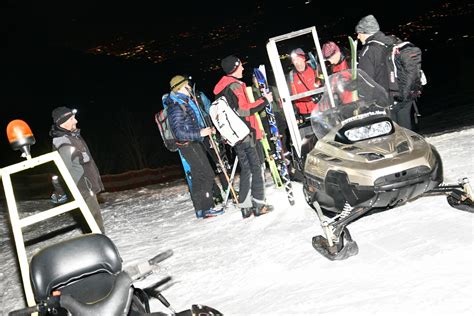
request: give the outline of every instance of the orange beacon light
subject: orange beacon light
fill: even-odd
[[[17,119],[10,122],[7,127],[6,131],[9,142],[11,146],[14,150],[20,150],[22,153],[22,157],[26,158],[30,157],[30,146],[35,144],[35,139],[31,130],[27,123],[22,120]]]

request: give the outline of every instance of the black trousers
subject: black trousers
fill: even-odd
[[[99,228],[103,234],[105,234],[105,230],[103,218],[101,212],[100,206],[97,200],[97,196],[86,193],[87,194],[83,194],[83,197]],[[72,212],[73,217],[78,223],[81,228],[83,233],[90,233],[91,231],[85,219],[79,209]]]
[[[236,152],[239,158],[240,172],[239,201],[240,207],[245,208],[255,206],[264,205],[265,203],[264,181],[262,172],[261,163],[256,147],[253,141],[249,136],[244,142],[243,142],[234,146]]]
[[[412,130],[413,130],[413,118],[412,113],[413,101],[408,101],[406,102],[401,102],[394,105],[390,113],[392,120],[402,127]]]
[[[195,210],[206,210],[210,209],[214,206],[213,199],[213,186],[215,174],[213,169],[210,164],[205,150],[202,143],[198,142],[189,142],[186,146],[180,147],[180,151],[190,166],[192,178],[192,188],[191,197]]]

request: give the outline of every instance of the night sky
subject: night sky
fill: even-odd
[[[400,32],[407,32],[406,37],[424,50],[423,66],[430,82],[420,103],[421,111],[428,115],[438,109],[431,106],[442,86],[444,93],[473,94],[468,75],[474,72],[473,52],[474,33],[472,27],[473,5],[466,1],[397,1],[396,7],[388,8],[388,2],[351,1],[349,6],[345,1],[241,1],[225,2],[170,2],[176,8],[165,8],[162,1],[130,1],[125,3],[113,1],[10,1],[4,5],[0,13],[2,28],[6,34],[6,44],[2,53],[1,106],[0,124],[4,130],[11,119],[21,118],[29,123],[36,137],[37,143],[32,149],[33,157],[51,150],[48,133],[51,123],[51,111],[55,106],[65,105],[77,108],[79,125],[103,174],[147,167],[153,168],[178,162],[177,154],[171,154],[165,150],[152,116],[161,108],[161,95],[169,90],[169,80],[174,74],[186,73],[192,75],[200,89],[212,98],[212,88],[222,74],[219,68],[219,59],[233,53],[241,57],[252,67],[262,63],[269,64],[265,46],[268,38],[315,25],[322,41],[343,39],[349,35],[355,37],[354,28],[360,17],[374,13],[384,32],[401,36]],[[4,133],[0,138],[0,155],[1,167],[21,160],[19,153],[11,151]]]

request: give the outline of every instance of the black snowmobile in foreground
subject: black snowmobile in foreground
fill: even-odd
[[[304,170],[305,179],[304,192],[307,202],[317,213],[325,236],[313,236],[313,245],[315,249],[330,260],[343,260],[358,253],[358,247],[351,237],[347,225],[364,215],[389,209],[428,193],[448,193],[447,200],[452,207],[474,213],[473,193],[467,178],[461,179],[457,185],[443,185],[443,170],[441,158],[435,148],[424,140],[420,135],[399,126],[389,118],[389,101],[384,89],[359,69],[355,79],[348,70],[329,76],[336,106],[331,108],[327,91],[319,102],[319,107],[311,114],[311,123],[318,140],[317,144],[307,157]]]
[[[202,305],[192,305],[191,309],[179,312],[175,311],[157,288],[165,282],[161,281],[145,289],[135,288],[133,284],[133,280],[142,279],[152,272],[151,266],[172,255],[169,250],[139,265],[122,269],[122,260],[115,245],[107,236],[100,234],[87,234],[54,244],[43,249],[32,257],[30,268],[32,287],[37,305],[10,312],[9,315],[29,315],[36,312],[40,315],[73,315],[85,316],[95,315],[99,316],[122,315],[151,315],[155,316],[168,315],[222,315],[218,310]],[[150,297],[155,297],[169,309],[170,313],[155,312],[150,314],[149,301]]]

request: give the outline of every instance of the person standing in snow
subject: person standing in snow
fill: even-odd
[[[329,61],[330,65],[328,71],[328,75],[329,75],[345,70],[351,69],[351,64],[349,59],[347,59],[348,54],[344,51],[340,49],[340,48],[335,42],[330,41],[323,44],[322,49],[322,53],[325,60]]]
[[[80,129],[77,128],[76,111],[67,107],[57,107],[52,112],[53,124],[49,133],[52,138],[53,149],[58,151],[92,214],[102,233],[105,234],[105,228],[99,204],[97,198],[97,194],[104,189],[98,169],[90,153],[88,146],[80,134]]]
[[[217,96],[225,96],[229,104],[238,114],[249,127],[251,133],[240,142],[234,146],[236,152],[239,159],[240,171],[239,202],[243,218],[247,218],[253,214],[259,216],[267,213],[273,210],[273,206],[266,204],[264,186],[264,179],[259,156],[257,151],[256,142],[262,138],[262,133],[258,125],[254,114],[262,110],[268,103],[273,101],[272,93],[266,94],[254,102],[250,102],[246,93],[246,84],[240,80],[243,76],[243,72],[244,68],[240,59],[234,55],[230,55],[221,60],[221,66],[225,74],[216,85],[213,92]]]
[[[170,127],[176,137],[178,146],[181,153],[189,164],[192,176],[192,184],[191,197],[195,210],[196,218],[206,218],[216,216],[224,213],[223,208],[217,209],[214,208],[213,191],[213,186],[215,179],[215,173],[209,162],[203,142],[205,137],[210,137],[216,131],[212,128],[206,127],[201,116],[196,114],[194,110],[198,105],[196,105],[191,95],[191,88],[189,85],[189,79],[177,74],[170,80],[170,87],[171,91],[169,95],[168,110],[168,118],[170,123]]]
[[[393,36],[388,36],[381,32],[379,25],[376,19],[373,15],[369,15],[362,18],[358,23],[355,28],[357,34],[357,38],[361,41],[363,47],[360,53],[358,67],[369,75],[373,80],[379,84],[389,93],[389,74],[387,64],[386,66],[387,47],[401,40]],[[409,129],[413,129],[412,116],[413,100],[406,102],[401,102],[392,104],[391,112],[390,116],[395,122],[401,126]]]

